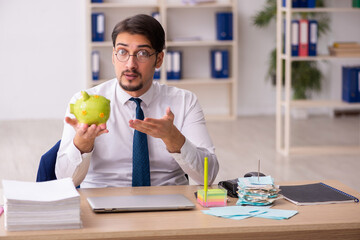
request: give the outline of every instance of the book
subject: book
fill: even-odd
[[[318,183],[301,185],[280,186],[280,192],[284,197],[284,198],[297,205],[308,205],[325,204],[338,203],[355,202],[359,202],[359,199],[353,196],[333,187],[321,182]]]

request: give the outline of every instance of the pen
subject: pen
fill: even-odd
[[[207,198],[208,184],[208,157],[205,157],[204,160],[204,200],[205,204],[207,202]]]

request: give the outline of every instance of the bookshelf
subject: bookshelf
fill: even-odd
[[[161,83],[189,90],[196,94],[203,109],[207,120],[231,120],[236,118],[237,100],[237,81],[238,77],[236,67],[238,63],[237,22],[237,0],[219,0],[206,3],[192,4],[185,4],[180,0],[142,0],[138,1],[122,0],[103,0],[103,3],[91,3],[91,0],[87,0],[87,60],[87,87],[91,87],[97,85],[115,77],[113,67],[111,61],[112,47],[111,36],[112,29],[116,23],[130,16],[141,13],[150,15],[154,12],[159,12],[160,16],[160,21],[166,33],[166,46],[165,55],[167,51],[178,50],[182,52],[182,78],[179,80],[168,80],[166,70],[167,62],[165,57],[164,62],[160,70],[161,77],[158,81]],[[229,50],[229,67],[230,71],[229,78],[211,78],[210,57],[210,52],[212,49]],[[233,40],[222,41],[216,40],[216,24],[215,14],[220,11],[232,12],[233,16]],[[91,42],[91,14],[96,12],[103,12],[105,15],[105,40],[102,42]],[[100,75],[99,80],[92,80],[91,65],[91,54],[93,50],[99,51],[100,55]],[[199,40],[190,40],[195,34],[199,34]],[[184,37],[188,40],[177,40],[177,37]]]
[[[284,155],[295,154],[345,154],[360,153],[360,145],[350,146],[291,146],[291,110],[297,108],[321,108],[326,107],[331,108],[356,109],[360,109],[360,103],[347,103],[340,100],[292,100],[291,91],[291,66],[293,61],[320,61],[324,60],[339,61],[343,59],[350,58],[360,59],[360,56],[344,57],[325,55],[298,57],[291,56],[291,33],[290,24],[286,24],[285,28],[285,54],[282,53],[283,40],[283,32],[284,26],[283,19],[287,22],[291,22],[293,13],[312,12],[336,13],[340,12],[351,13],[360,13],[360,9],[348,7],[332,8],[291,8],[292,0],[286,0],[286,7],[282,7],[282,0],[277,0],[277,26],[276,35],[277,41],[277,56],[276,87],[276,148],[278,152]],[[285,81],[284,85],[282,84],[283,70]],[[282,62],[285,62],[284,69]]]

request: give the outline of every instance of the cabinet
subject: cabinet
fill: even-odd
[[[166,33],[166,48],[165,52],[174,50],[182,52],[182,78],[178,80],[167,80],[166,72],[167,60],[165,56],[160,72],[160,82],[166,84],[190,90],[196,94],[203,108],[206,119],[235,119],[236,115],[237,89],[237,67],[238,62],[237,23],[237,0],[219,0],[196,4],[185,4],[180,0],[145,0],[141,1],[119,0],[105,0],[101,3],[92,3],[87,0],[87,48],[87,83],[88,87],[94,86],[115,77],[111,57],[112,51],[111,32],[116,23],[130,16],[141,13],[150,15],[154,12],[160,12],[160,21]],[[218,79],[211,78],[210,53],[212,49],[229,50],[229,78]],[[222,11],[233,12],[233,40],[222,41],[216,40],[216,13]],[[105,40],[101,42],[91,42],[91,14],[96,12],[103,12],[105,16]],[[91,54],[95,49],[100,55],[100,73],[99,80],[92,80],[91,67]]]
[[[323,12],[334,13],[338,12],[353,13],[360,13],[360,8],[351,8],[351,6],[344,8],[291,8],[291,0],[286,0],[286,7],[282,7],[282,0],[277,0],[277,47],[277,69],[276,73],[277,77],[276,82],[276,146],[277,152],[287,155],[294,153],[309,153],[313,154],[320,153],[360,153],[360,146],[321,146],[317,147],[311,146],[291,146],[291,110],[297,108],[321,108],[325,107],[334,108],[360,108],[360,104],[349,104],[341,101],[327,100],[292,100],[291,93],[291,62],[298,61],[340,60],[345,57],[338,57],[327,55],[323,55],[303,57],[297,57],[291,56],[291,44],[290,24],[285,24],[285,53],[282,52],[282,48],[284,39],[282,29],[284,29],[284,18],[286,23],[290,23],[292,18],[292,13],[311,12]],[[284,85],[282,84],[283,70],[285,75],[285,81]],[[360,59],[360,55],[354,57]],[[340,76],[338,81],[341,81]]]

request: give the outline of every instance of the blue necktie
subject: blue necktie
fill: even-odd
[[[135,130],[133,140],[133,165],[132,182],[132,186],[150,186],[150,176],[149,157],[147,139],[147,134]],[[137,106],[136,109],[136,119],[144,120],[144,114],[141,108],[140,104],[142,100],[139,98],[130,98],[130,100],[135,102]]]

